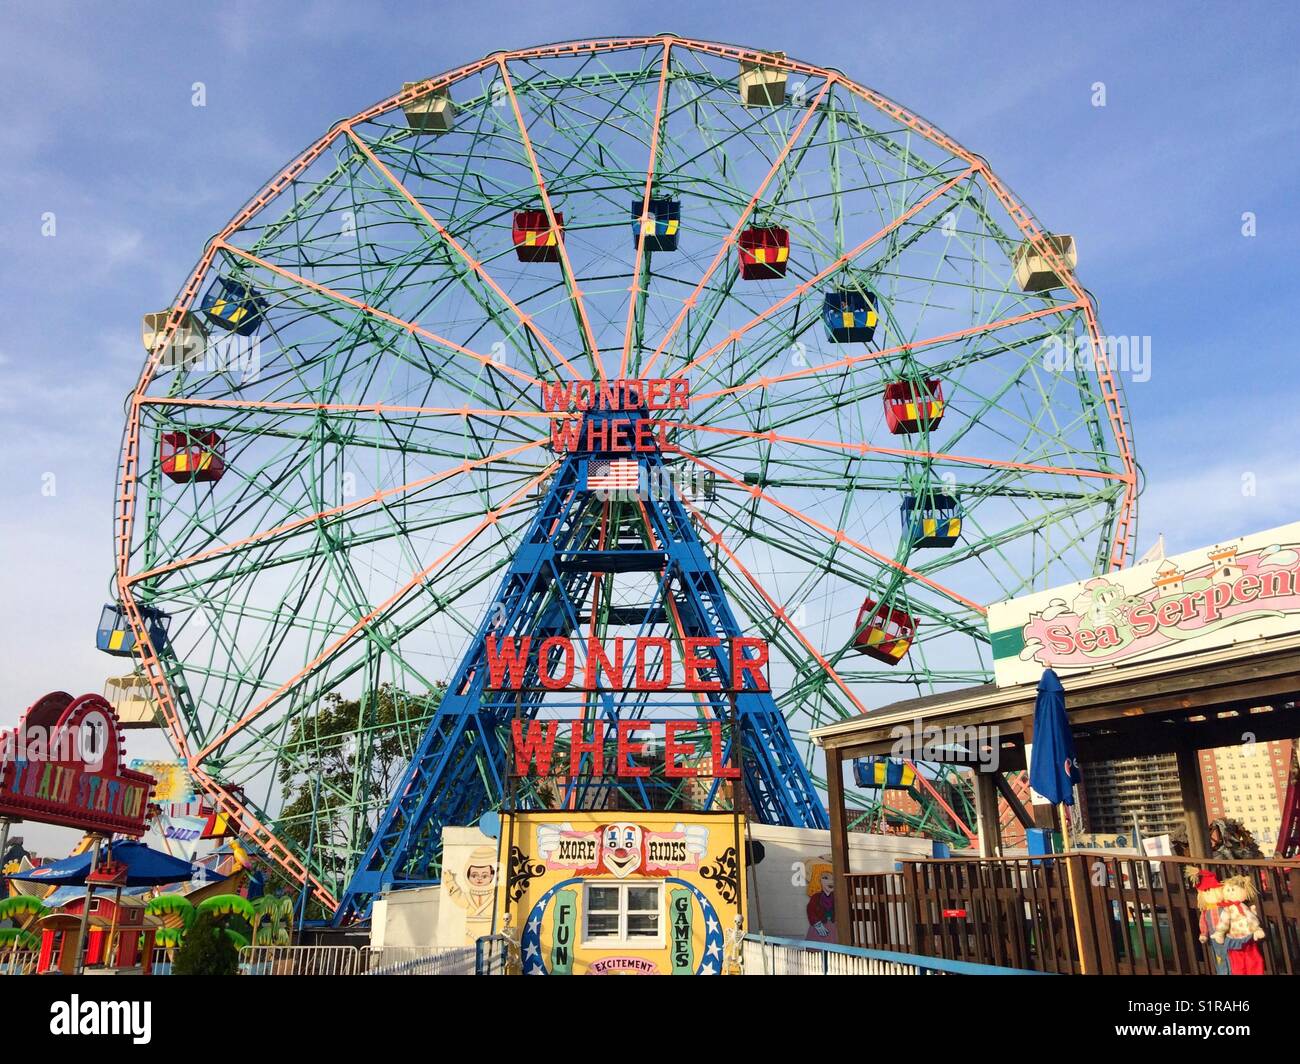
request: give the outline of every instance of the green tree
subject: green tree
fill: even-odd
[[[440,686],[428,694],[415,695],[385,684],[359,700],[348,700],[332,692],[295,720],[285,743],[286,760],[279,777],[284,801],[279,820],[284,833],[312,851],[322,872],[340,877],[346,872],[339,855],[365,847],[446,688]]]
[[[176,952],[173,971],[177,975],[235,975],[238,970],[238,947],[211,912],[200,912],[185,933],[181,943]]]

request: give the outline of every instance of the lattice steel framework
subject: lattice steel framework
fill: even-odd
[[[696,471],[713,486],[683,501],[743,628],[772,641],[776,702],[815,777],[807,729],[889,699],[989,677],[984,604],[1125,564],[1134,539],[1137,482],[1129,426],[1090,298],[1032,216],[983,161],[922,119],[834,71],[741,48],[667,37],[585,41],[498,54],[420,83],[330,128],[215,235],[187,282],[129,400],[116,519],[117,591],[142,645],[140,660],[179,754],[251,839],[333,906],[391,796],[329,784],[330,836],[308,849],[282,814],[281,781],[299,779],[320,752],[287,742],[295,723],[331,691],[357,698],[385,683],[419,699],[450,679],[560,466],[539,394],[543,381],[664,376],[689,379],[692,402],[675,427],[676,465]],[[200,358],[168,369],[165,354],[218,277],[251,286],[265,302],[257,330],[247,338],[209,327]],[[172,484],[157,469],[161,433],[203,428],[223,438],[227,470],[217,483]],[[918,548],[899,530],[901,498],[943,488],[961,497],[962,536],[949,547]],[[858,610],[868,597],[920,622],[911,651],[892,669],[855,652]],[[947,405],[941,423],[901,436],[886,431],[881,397],[890,381],[941,380]],[[880,319],[871,343],[832,343],[820,313],[827,289],[869,292]],[[785,278],[740,280],[736,242],[752,226],[784,227],[792,247]],[[511,241],[512,213],[528,207],[565,220],[556,263],[519,262]],[[657,196],[681,202],[679,250],[649,251],[633,212]],[[745,107],[737,91],[741,60],[787,72],[781,104]],[[1034,293],[1016,286],[1011,258],[1026,241],[1059,273],[1062,285]],[[445,91],[456,107],[450,132],[412,129],[402,107]],[[140,607],[158,606],[173,617],[167,647],[150,644]],[[358,764],[377,734],[364,697],[348,752]]]

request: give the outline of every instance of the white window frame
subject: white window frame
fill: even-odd
[[[625,949],[662,949],[666,945],[663,883],[656,880],[602,880],[584,881],[582,902],[583,920],[582,946],[587,947],[615,947]],[[589,927],[590,903],[590,891],[594,888],[616,888],[619,894],[618,915],[618,935],[598,934],[593,935]],[[636,909],[635,914],[656,912],[658,933],[655,937],[643,936],[629,937],[627,932],[629,911],[628,904],[629,888],[654,889],[657,895],[656,910]],[[604,914],[610,910],[599,910]]]

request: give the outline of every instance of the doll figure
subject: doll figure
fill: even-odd
[[[1215,975],[1231,975],[1227,946],[1214,938],[1222,908],[1222,885],[1215,874],[1208,870],[1200,870],[1196,884],[1197,896],[1199,942],[1208,945]]]
[[[1253,905],[1257,895],[1253,881],[1247,876],[1234,876],[1222,884],[1221,908],[1213,939],[1227,949],[1231,975],[1264,975],[1263,955],[1257,943],[1266,936]]]

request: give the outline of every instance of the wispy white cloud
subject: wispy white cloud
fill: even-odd
[[[1211,463],[1188,462],[1185,468],[1169,470],[1151,481],[1140,502],[1140,524],[1143,548],[1163,532],[1170,554],[1286,523],[1298,518],[1296,499],[1300,497],[1300,467],[1288,456],[1243,447],[1235,456],[1227,454]]]

